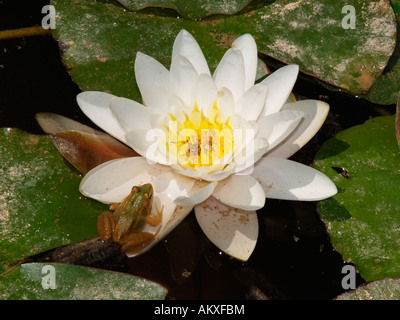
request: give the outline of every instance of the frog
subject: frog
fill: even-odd
[[[149,225],[155,227],[161,223],[163,206],[159,212],[156,204],[156,213],[152,215],[153,188],[151,183],[132,187],[128,196],[120,203],[112,203],[109,207],[110,211],[105,211],[97,217],[97,228],[100,238],[105,241],[109,241],[117,243],[121,245],[124,252],[130,256],[139,252],[153,241],[160,230],[161,226],[156,233],[143,232],[144,226]]]

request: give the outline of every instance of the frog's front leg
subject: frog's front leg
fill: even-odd
[[[122,246],[122,252],[123,250],[126,254],[131,255],[135,254],[141,251],[146,247],[152,242],[154,241],[155,237],[156,236],[152,234],[147,232],[140,232],[136,233],[132,233],[123,237],[120,242]]]
[[[164,207],[163,205],[160,212],[159,210],[156,203],[155,205],[156,209],[156,214],[152,214],[147,216],[147,223],[152,226],[156,226],[160,224],[162,220],[162,214]]]
[[[113,214],[109,211],[105,211],[100,215],[98,216],[97,223],[97,228],[100,238],[105,241],[110,241],[115,228],[115,220]]]

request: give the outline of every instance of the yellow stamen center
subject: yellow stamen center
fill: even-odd
[[[198,168],[204,166],[210,166],[217,163],[224,164],[222,160],[226,161],[233,150],[233,130],[229,123],[230,118],[227,118],[225,122],[221,122],[221,113],[216,100],[207,117],[204,115],[203,110],[199,110],[196,102],[193,109],[189,116],[185,111],[183,121],[178,121],[174,115],[169,114],[171,120],[169,126],[164,126],[168,131],[168,142],[166,143],[167,149],[170,155],[177,160],[180,165],[189,168]]]

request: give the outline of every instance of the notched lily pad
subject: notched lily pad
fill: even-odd
[[[138,10],[149,7],[172,8],[185,18],[194,19],[198,19],[215,14],[233,14],[238,12],[251,2],[251,0],[205,0],[201,1],[195,0],[116,0],[125,7],[131,10]]]
[[[340,191],[334,197],[320,202],[318,206],[318,211],[326,227],[334,246],[342,255],[345,260],[353,262],[366,282],[387,277],[400,277],[400,155],[395,132],[395,116],[386,116],[371,119],[363,124],[343,131],[325,143],[315,157],[315,168],[328,175],[337,186]],[[344,168],[348,171],[348,178],[344,177],[332,168],[332,166]]]
[[[84,267],[66,264],[52,263],[29,263],[20,265],[6,275],[0,276],[0,299],[5,300],[99,300],[155,300],[164,299],[167,293],[167,289],[157,283],[141,278],[126,274],[98,269]]]

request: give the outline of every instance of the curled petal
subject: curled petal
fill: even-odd
[[[229,255],[235,258],[243,261],[247,261],[254,249],[257,241],[258,233],[258,223],[256,211],[246,211],[224,205],[211,196],[204,202],[195,207],[195,215],[198,222],[203,231],[209,239],[212,242],[220,249]]]
[[[264,157],[257,162],[253,171],[252,176],[259,181],[265,192],[267,198],[287,200],[314,201],[322,200],[331,197],[337,193],[337,189],[334,183],[324,174],[308,166],[287,159],[268,157]]]
[[[119,158],[138,156],[138,154],[128,147],[117,140],[106,134],[102,133],[89,133],[78,131],[69,130],[69,131],[58,132],[51,136],[51,140],[62,155],[78,170],[83,173],[86,173],[97,166],[107,161]]]

